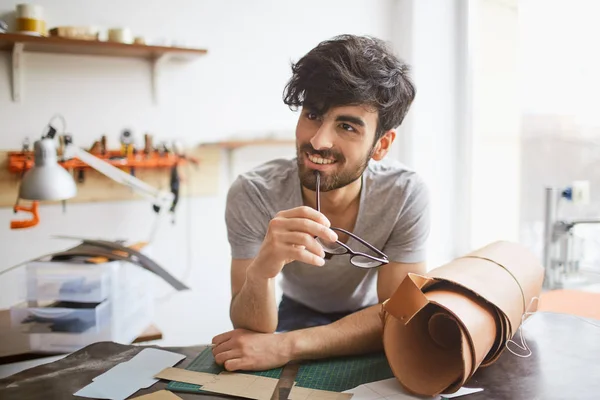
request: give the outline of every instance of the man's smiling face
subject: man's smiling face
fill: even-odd
[[[321,191],[327,191],[337,189],[345,186],[359,178],[367,166],[372,154],[378,119],[378,112],[365,106],[346,106],[332,107],[322,114],[315,108],[305,104],[298,121],[296,131],[297,158],[300,179],[303,186],[311,190],[316,190],[316,181],[314,173],[317,169],[321,176]]]

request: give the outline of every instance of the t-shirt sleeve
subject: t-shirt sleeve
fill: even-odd
[[[227,229],[228,239],[231,250],[231,255],[233,259],[248,259],[255,258],[265,237],[268,224],[270,218],[263,205],[257,190],[245,179],[238,177],[231,186],[228,192],[226,204],[225,219]]]
[[[409,263],[414,263],[426,261],[427,246],[426,245],[430,230],[430,207],[429,192],[425,183],[419,178],[414,181],[390,236],[382,252],[384,252],[392,262]]]

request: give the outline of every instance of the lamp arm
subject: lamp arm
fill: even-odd
[[[77,158],[99,172],[116,182],[129,187],[139,194],[153,201],[155,205],[161,208],[165,205],[173,201],[174,197],[172,192],[160,190],[133,176],[95,156],[71,144],[65,146],[64,155],[65,158]]]

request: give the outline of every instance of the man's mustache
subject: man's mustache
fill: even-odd
[[[333,159],[337,161],[343,161],[344,159],[343,155],[333,150],[329,149],[321,150],[317,150],[309,143],[301,146],[300,151],[304,152],[309,154],[318,156],[322,158]]]

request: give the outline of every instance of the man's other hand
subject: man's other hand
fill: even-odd
[[[212,339],[214,357],[217,364],[222,365],[228,371],[244,370],[253,371],[261,371],[279,367],[284,365],[291,361],[292,345],[285,334],[272,334],[258,333],[243,329],[236,329],[216,336]]]

